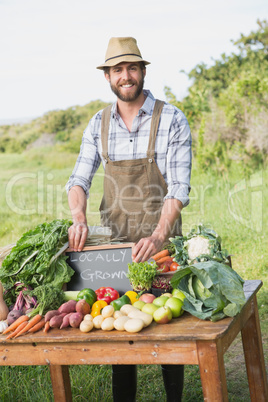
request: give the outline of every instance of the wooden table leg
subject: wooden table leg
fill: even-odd
[[[50,365],[50,373],[53,391],[54,399],[55,402],[72,402],[72,395],[70,381],[69,373],[69,369],[67,365]]]
[[[266,374],[263,351],[259,318],[256,296],[255,295],[252,301],[253,305],[253,313],[250,317],[241,331],[245,358],[248,378],[251,400],[252,401],[264,402],[268,400],[268,395]]]
[[[220,346],[217,342],[201,341],[197,341],[197,348],[199,364],[200,373],[203,391],[204,401],[211,402],[228,402],[228,397],[224,363],[223,352]]]

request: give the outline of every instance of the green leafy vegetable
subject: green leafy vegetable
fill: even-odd
[[[133,288],[134,289],[139,291],[140,290],[148,290],[152,287],[152,283],[157,273],[157,266],[155,262],[151,263],[147,262],[135,263],[137,262],[129,263],[128,266],[128,275],[127,275]]]
[[[243,280],[232,268],[225,264],[214,261],[207,261],[198,263],[182,268],[174,274],[170,281],[173,288],[178,288],[185,296],[183,307],[184,310],[201,319],[209,319],[214,322],[227,316],[233,317],[240,312],[246,300],[243,289]]]
[[[45,284],[37,287],[33,290],[28,293],[32,296],[35,296],[38,301],[38,305],[29,314],[30,318],[37,314],[44,315],[49,311],[58,309],[64,301],[64,292],[60,289],[49,284]]]
[[[56,288],[61,289],[64,283],[68,283],[74,272],[70,266],[66,262],[67,257],[63,255],[57,255],[68,240],[68,229],[71,224],[69,220],[55,220],[49,223],[44,223],[39,225],[34,229],[29,231],[23,235],[12,249],[9,255],[4,260],[0,272],[0,279],[6,290],[11,290],[8,294],[9,299],[6,303],[11,304],[15,303],[16,297],[14,283],[20,282],[33,288],[46,284],[52,284]]]
[[[208,261],[211,260],[228,264],[228,255],[227,251],[221,249],[221,239],[219,235],[213,230],[206,227],[200,224],[197,227],[192,229],[188,235],[184,236],[177,236],[174,238],[170,238],[171,243],[173,243],[175,247],[174,259],[180,266],[184,266],[192,264],[196,262]]]

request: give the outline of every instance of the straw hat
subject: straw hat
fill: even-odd
[[[114,66],[122,62],[144,62],[145,65],[150,64],[148,61],[143,60],[135,38],[131,37],[114,37],[110,39],[106,53],[105,58],[105,63],[96,68],[101,70],[105,68],[105,67],[109,67]]]

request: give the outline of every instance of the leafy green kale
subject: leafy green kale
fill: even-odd
[[[227,316],[233,317],[240,312],[246,300],[243,289],[243,279],[228,265],[214,261],[205,261],[182,268],[174,274],[171,280],[171,286],[180,290],[185,296],[184,303],[182,308],[191,314],[201,319],[209,319],[214,322]]]
[[[171,243],[175,246],[174,259],[180,266],[184,266],[192,264],[196,262],[208,261],[210,260],[224,263],[229,264],[227,251],[221,248],[221,239],[219,235],[213,230],[208,228],[201,224],[194,228],[185,236],[177,236],[174,238],[170,238]]]
[[[46,284],[37,287],[33,290],[29,292],[29,296],[35,296],[38,301],[37,305],[29,314],[30,318],[37,314],[44,315],[49,311],[58,309],[65,300],[64,295],[64,291],[50,284]]]
[[[68,283],[74,272],[70,266],[66,262],[67,257],[61,254],[57,255],[61,249],[68,240],[68,229],[71,224],[70,220],[61,220],[57,219],[49,223],[46,222],[42,224],[22,235],[13,248],[8,256],[4,260],[0,272],[0,280],[6,290],[13,289],[9,294],[9,302],[14,303],[16,299],[14,283],[20,282],[34,289],[40,285],[51,284],[56,288],[61,289],[64,283]]]

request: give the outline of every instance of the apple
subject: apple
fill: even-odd
[[[152,303],[153,301],[156,297],[156,296],[150,293],[144,293],[144,295],[143,293],[139,299],[139,301],[144,301],[146,303]]]
[[[172,294],[170,293],[165,293],[160,296],[172,297]]]
[[[153,315],[154,313],[159,307],[152,303],[144,303],[146,304],[142,307],[141,311],[145,313],[147,313]]]
[[[164,307],[160,307],[154,312],[153,317],[154,321],[159,324],[166,324],[172,320],[172,313],[171,309],[167,306],[162,306]]]
[[[170,298],[166,301],[165,306],[168,306],[171,310],[173,319],[174,318],[176,318],[183,314],[184,310],[182,309],[183,301],[178,298],[174,296]]]
[[[153,304],[159,307],[160,307],[164,306],[166,302],[169,298],[170,297],[165,296],[161,295],[163,296],[158,297],[153,300]]]
[[[135,302],[134,302],[133,306],[139,309],[140,311],[142,308],[146,303],[144,302],[145,301],[139,300]]]
[[[185,299],[185,295],[178,289],[173,289],[172,292],[172,296],[176,297],[183,301]]]

